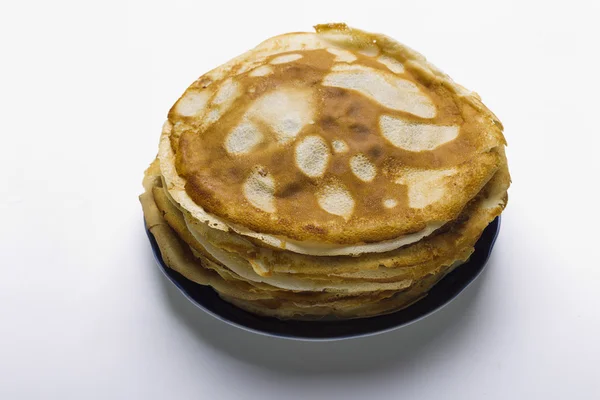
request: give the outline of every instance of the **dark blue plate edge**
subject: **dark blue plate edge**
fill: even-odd
[[[486,227],[475,247],[475,251],[468,262],[458,267],[436,284],[427,297],[406,308],[391,314],[375,317],[342,321],[357,324],[367,324],[377,319],[408,313],[413,309],[423,304],[426,300],[431,299],[431,294],[459,273],[466,276],[462,280],[459,288],[454,290],[445,300],[412,318],[393,326],[357,333],[351,333],[328,336],[304,336],[286,332],[275,333],[247,326],[211,310],[206,307],[189,294],[184,286],[178,279],[185,281],[192,285],[208,289],[218,297],[212,288],[202,286],[189,280],[165,265],[155,238],[147,228],[146,230],[156,262],[164,276],[194,305],[213,317],[221,321],[246,331],[266,336],[292,340],[322,342],[327,341],[333,341],[371,336],[386,333],[409,325],[419,321],[442,309],[458,296],[474,281],[479,277],[487,264],[500,231],[501,217],[499,216]],[[319,321],[281,321],[274,318],[256,316],[246,312],[218,298],[223,303],[255,320],[273,320],[281,324],[328,324],[331,322]],[[477,263],[472,262],[478,259]]]

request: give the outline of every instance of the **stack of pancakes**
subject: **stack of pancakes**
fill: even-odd
[[[225,300],[255,314],[293,319],[366,317],[396,311],[418,301],[446,274],[469,258],[482,231],[505,207],[510,179],[505,156],[502,125],[475,94],[458,85],[416,52],[383,35],[367,33],[341,24],[317,25],[317,33],[291,33],[271,38],[252,50],[211,71],[193,83],[171,109],[162,132],[157,159],[148,168],[144,181],[145,192],[141,197],[147,227],[155,237],[166,265],[194,282],[212,287]]]

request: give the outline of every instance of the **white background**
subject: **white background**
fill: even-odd
[[[600,1],[495,1],[250,1],[195,1],[65,2],[3,2],[0,11],[0,166],[2,173],[0,201],[0,399],[360,399],[600,399],[600,310],[599,211]],[[138,199],[143,171],[156,153],[160,127],[173,101],[201,74],[277,33],[310,30],[313,24],[340,20],[362,29],[387,33],[421,52],[460,83],[477,92],[504,123],[513,182],[500,237],[485,275],[443,311],[407,328],[375,337],[332,343],[302,343],[263,337],[225,325],[190,305],[157,271],[144,231]]]

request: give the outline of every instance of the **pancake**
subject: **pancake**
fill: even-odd
[[[453,82],[418,53],[384,35],[368,33],[339,24],[316,25],[316,33],[292,33],[274,37],[198,78],[171,108],[161,134],[157,158],[146,171],[143,182],[145,192],[140,196],[147,227],[157,242],[165,265],[193,282],[213,288],[221,298],[251,313],[285,319],[360,318],[395,312],[423,298],[442,277],[469,259],[482,232],[505,208],[511,179],[506,158],[502,123],[482,103],[478,95]]]
[[[370,34],[341,25],[318,26],[317,33],[297,33],[278,36],[201,77],[189,87],[171,110],[163,131],[159,153],[161,172],[171,197],[196,220],[207,223],[214,229],[236,232],[268,246],[311,255],[355,255],[372,252],[385,252],[417,242],[457,216],[468,202],[477,195],[499,168],[501,160],[494,149],[504,145],[501,125],[493,114],[482,105],[477,96],[456,84],[412,50],[382,35]]]

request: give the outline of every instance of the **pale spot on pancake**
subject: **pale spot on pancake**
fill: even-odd
[[[349,39],[347,34],[339,31],[331,30],[321,31],[317,34],[325,41],[335,45],[342,46],[348,46],[348,39]]]
[[[340,216],[347,220],[351,217],[355,203],[351,195],[346,188],[340,185],[330,185],[323,188],[317,196],[318,203],[322,209],[331,214]]]
[[[363,66],[346,64],[337,64],[331,69],[334,70],[323,79],[323,85],[354,90],[370,98],[388,108],[407,112],[425,118],[433,118],[436,114],[436,107],[428,97],[412,82],[398,77],[390,73]]]
[[[332,141],[332,146],[335,153],[343,153],[348,151],[349,150],[348,146],[345,141],[337,139]]]
[[[369,45],[365,47],[358,50],[358,53],[370,57],[374,57],[378,55],[380,51],[378,46],[374,45]]]
[[[389,70],[395,73],[400,74],[405,72],[405,69],[402,63],[395,59],[389,56],[384,55],[377,57],[377,61],[382,64],[386,66]]]
[[[295,156],[296,164],[301,171],[306,175],[310,177],[320,177],[325,173],[328,163],[330,155],[329,147],[323,138],[316,135],[304,137],[296,146],[295,149]]]
[[[268,213],[274,213],[276,210],[274,199],[275,185],[275,181],[262,166],[255,168],[247,179],[243,186],[244,197],[254,206]]]
[[[201,128],[205,129],[221,118],[222,115],[230,108],[233,103],[241,94],[241,88],[240,84],[230,78],[224,81],[219,88],[212,101],[209,111],[202,120]]]
[[[209,91],[204,91],[200,92],[194,91],[187,91],[183,96],[177,103],[175,107],[175,112],[182,116],[189,117],[197,115],[199,112],[204,110],[207,103],[211,94]]]
[[[294,61],[299,59],[303,57],[301,54],[288,54],[280,56],[274,58],[269,62],[274,65],[278,64],[282,64]]]
[[[374,165],[370,161],[364,154],[358,154],[353,156],[350,160],[350,167],[355,176],[359,179],[365,182],[370,182],[376,177],[377,171]]]
[[[336,62],[343,62],[350,63],[356,60],[357,58],[355,55],[350,52],[349,51],[336,48],[327,48],[326,51],[336,56],[334,60]]]
[[[209,111],[207,115],[203,118],[202,125],[201,124],[202,129],[205,129],[211,125],[215,122],[220,119],[221,115],[221,113],[219,109],[218,108],[214,108]]]
[[[387,198],[389,199],[385,199],[383,202],[384,207],[390,209],[396,207],[398,203],[397,200],[396,200],[392,198]]]
[[[382,115],[379,122],[381,133],[388,140],[396,147],[415,152],[432,150],[454,139],[458,136],[459,130],[459,126],[442,126],[412,122],[408,122],[402,119],[384,115]]]
[[[264,63],[265,57],[258,57],[252,60],[248,60],[243,63],[242,63],[237,71],[237,75],[239,75],[249,71]]]
[[[265,65],[258,67],[250,72],[248,76],[255,77],[266,76],[273,73],[273,69],[269,66],[268,65]]]
[[[238,97],[241,91],[240,86],[237,82],[231,79],[227,79],[221,86],[218,91],[213,100],[213,104],[219,105],[230,102],[237,97]]]
[[[266,94],[257,100],[253,104],[248,112],[250,119],[257,119],[270,127],[277,136],[277,140],[282,144],[284,144],[295,138],[305,125],[310,124],[313,120],[314,108],[312,95],[312,91],[307,89],[283,88],[279,88],[272,92]]]
[[[446,191],[446,178],[455,174],[456,170],[452,168],[451,169],[433,170],[416,170],[412,169],[404,170],[399,178],[394,182],[408,186],[408,190],[409,207],[413,208],[423,208],[434,203],[442,198]]]
[[[331,71],[337,72],[340,71],[348,71],[365,68],[368,68],[361,65],[350,65],[346,63],[336,63],[338,64],[334,64],[331,68]]]
[[[240,154],[245,154],[249,152],[263,140],[263,136],[259,129],[250,121],[243,121],[229,133],[225,141],[225,148],[228,153],[237,155]]]

